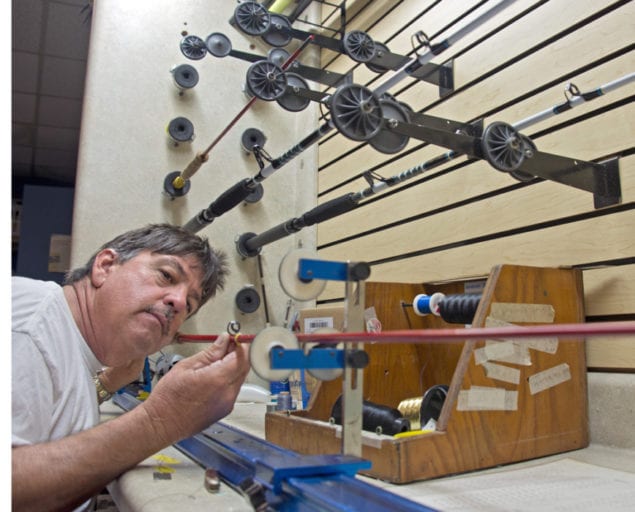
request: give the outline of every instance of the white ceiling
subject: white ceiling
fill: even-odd
[[[93,0],[12,0],[12,174],[14,182],[74,184],[75,180],[79,133],[90,29],[90,7]]]

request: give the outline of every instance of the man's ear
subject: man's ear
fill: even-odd
[[[107,248],[100,251],[96,256],[93,264],[91,276],[91,281],[94,286],[98,288],[103,284],[111,270],[118,262],[117,252],[109,248]]]

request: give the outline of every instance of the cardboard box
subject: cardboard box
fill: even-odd
[[[330,328],[335,329],[341,332],[344,326],[344,307],[332,307],[330,308],[321,308],[300,310],[298,320],[300,332],[305,333],[310,333],[321,328]]]
[[[321,308],[300,310],[298,313],[297,323],[294,327],[297,332],[306,333],[310,333],[322,328],[335,329],[339,331],[343,331],[344,321],[344,307],[335,307],[333,308]],[[296,409],[306,409],[311,395],[318,385],[318,380],[307,372],[303,370],[295,370],[289,378],[289,384],[292,397],[296,404]]]

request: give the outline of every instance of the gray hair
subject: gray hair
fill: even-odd
[[[123,233],[103,245],[89,260],[84,266],[72,270],[67,273],[63,285],[69,285],[91,275],[93,265],[98,253],[105,249],[111,249],[115,251],[119,262],[123,263],[133,258],[143,251],[159,254],[196,257],[201,266],[203,275],[200,307],[224,287],[226,277],[228,273],[227,257],[224,252],[211,248],[207,239],[190,232],[181,227],[168,224],[150,224],[145,227]]]

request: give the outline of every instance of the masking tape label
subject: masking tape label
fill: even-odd
[[[554,321],[555,311],[552,305],[546,304],[500,303],[491,303],[490,316],[509,322],[528,323],[550,323]]]
[[[558,337],[526,337],[519,340],[511,340],[516,344],[524,346],[531,349],[552,354],[557,353],[558,343]],[[508,327],[515,326],[515,324],[491,316],[487,316],[485,323],[485,327]]]
[[[479,365],[491,360],[499,360],[502,358],[512,357],[516,352],[516,348],[513,342],[508,341],[506,342],[500,342],[488,340],[485,346],[474,350],[475,363]]]
[[[531,359],[528,347],[509,341],[486,340],[486,346],[481,348],[484,350],[478,354],[480,362],[476,361],[476,364],[481,364],[487,361],[494,361],[503,362],[525,366],[531,366]],[[504,344],[504,347],[500,349],[496,346]],[[474,350],[476,359],[476,352],[481,349]]]
[[[474,386],[468,390],[460,390],[457,403],[457,410],[463,411],[508,410],[506,411],[517,410],[518,406],[518,392],[514,391],[506,390],[502,388],[490,387]]]
[[[485,362],[483,365],[487,377],[492,379],[519,385],[520,379],[520,370],[518,369],[490,362]]]
[[[571,375],[569,366],[566,362],[559,365],[535,374],[529,377],[528,381],[530,392],[533,395],[562,383],[571,379]]]

